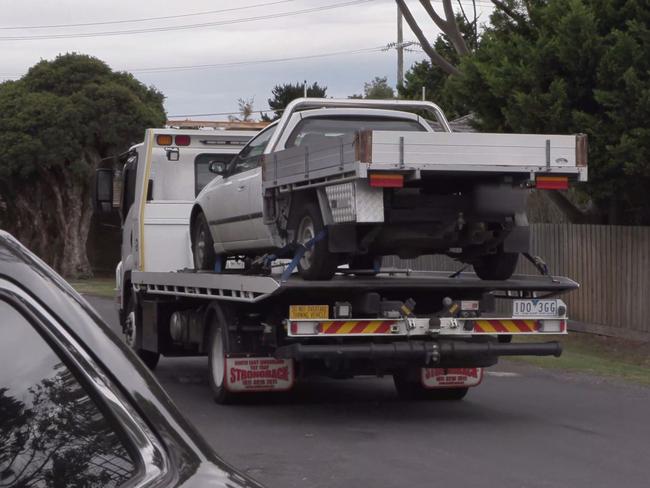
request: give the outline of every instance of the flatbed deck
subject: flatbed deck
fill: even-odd
[[[479,279],[474,273],[466,272],[452,278],[449,272],[426,272],[395,270],[386,270],[374,276],[360,276],[349,274],[340,274],[327,281],[306,281],[295,275],[282,282],[279,275],[262,276],[231,273],[195,272],[191,271],[167,272],[133,272],[132,282],[137,289],[151,294],[213,298],[231,301],[255,303],[272,296],[295,292],[312,293],[316,292],[325,293],[335,291],[343,293],[362,290],[384,292],[396,292],[403,291],[440,293],[444,291],[461,291],[469,293],[508,292],[535,292],[559,294],[578,288],[579,284],[567,277],[534,275],[514,275],[510,279],[502,281]]]

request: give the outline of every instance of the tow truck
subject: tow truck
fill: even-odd
[[[365,269],[339,268],[331,281],[305,281],[296,271],[297,263],[313,242],[303,243],[291,259],[270,261],[264,272],[231,258],[220,272],[192,268],[189,236],[191,196],[197,193],[197,156],[217,147],[227,147],[228,137],[240,146],[251,134],[187,134],[178,146],[176,136],[161,129],[148,129],[143,143],[133,147],[127,158],[124,184],[133,190],[131,198],[122,198],[123,234],[122,261],[116,269],[117,297],[124,339],[150,368],[154,368],[161,356],[206,356],[211,388],[216,402],[226,403],[257,392],[290,390],[296,382],[318,374],[341,379],[365,375],[392,375],[399,396],[410,399],[459,400],[482,381],[483,369],[496,364],[501,356],[560,356],[562,346],[548,337],[567,333],[568,309],[560,296],[580,286],[569,278],[550,275],[541,259],[527,255],[540,271],[539,275],[514,275],[506,280],[484,280],[472,272],[422,272],[397,268]],[[96,178],[96,206],[108,211],[113,203],[114,172],[102,168]],[[513,336],[534,336],[539,341],[515,342]]]

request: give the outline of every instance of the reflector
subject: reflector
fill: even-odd
[[[161,135],[157,135],[156,140],[157,144],[161,146],[168,146],[172,144],[172,137],[171,135],[163,134],[159,134]]]
[[[369,175],[369,182],[371,187],[375,187],[402,188],[404,185],[404,179],[403,175],[399,174],[392,174],[374,173]]]

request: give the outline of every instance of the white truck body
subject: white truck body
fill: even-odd
[[[122,202],[123,223],[122,260],[118,268],[118,286],[122,300],[121,283],[130,282],[130,275],[133,270],[163,272],[192,267],[192,260],[189,231],[189,215],[197,193],[213,176],[207,169],[209,162],[219,158],[228,162],[258,131],[222,131],[163,129],[147,129],[143,142],[132,147],[127,156],[127,162],[122,174]],[[176,145],[177,139],[187,145]]]

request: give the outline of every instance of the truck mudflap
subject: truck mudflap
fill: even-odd
[[[467,387],[473,387],[477,386],[482,382],[483,376],[483,368],[421,368],[421,382],[423,386],[428,389],[437,389]]]
[[[288,391],[293,387],[295,377],[293,359],[280,359],[268,357],[227,357],[225,361],[225,369],[226,387],[229,391],[238,393],[245,392]]]
[[[275,358],[300,360],[311,359],[332,360],[352,359],[385,360],[400,361],[422,366],[481,366],[489,366],[496,363],[501,356],[560,356],[562,352],[561,344],[555,341],[542,343],[518,343],[474,342],[458,340],[445,340],[433,341],[411,340],[391,343],[318,344],[293,344],[280,347],[275,351]]]

